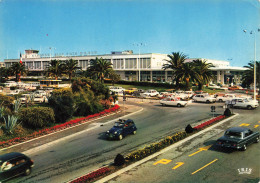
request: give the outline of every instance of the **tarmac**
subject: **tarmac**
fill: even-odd
[[[24,152],[29,151],[32,149],[43,146],[67,137],[81,132],[91,128],[92,126],[93,128],[93,124],[97,125],[98,124],[102,125],[107,122],[113,120],[119,119],[136,112],[142,110],[142,108],[137,106],[131,105],[121,105],[120,111],[103,116],[93,119],[89,120],[82,124],[77,125],[60,131],[49,134],[29,140],[28,141],[13,145],[6,148],[1,149],[0,151],[0,155],[3,154],[11,152]]]

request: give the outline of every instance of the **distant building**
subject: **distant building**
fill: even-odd
[[[64,56],[44,57],[40,57],[38,50],[25,50],[25,54],[22,55],[22,61],[25,65],[26,69],[38,75],[42,75],[43,71],[48,67],[50,60],[56,59],[62,61],[70,59],[77,60],[78,62],[78,66],[85,70],[89,67],[91,59],[95,59],[96,57],[105,59],[113,64],[113,69],[120,75],[122,80],[135,81],[162,82],[172,82],[173,73],[171,69],[163,70],[162,68],[163,64],[167,63],[168,58],[166,54],[153,53],[139,54],[135,54],[130,50],[125,51],[121,52],[111,52],[111,54],[96,55],[74,56]],[[204,59],[216,66],[210,69],[216,74],[216,78],[212,83],[230,84],[228,83],[240,84],[241,82],[242,74],[245,68],[239,67],[231,67],[228,61],[215,60],[209,59]],[[12,63],[19,62],[21,59],[5,59],[4,61],[6,68],[10,67]],[[198,58],[192,59],[190,58],[185,61],[189,62]]]
[[[0,67],[5,67],[5,63],[4,62],[0,62]]]

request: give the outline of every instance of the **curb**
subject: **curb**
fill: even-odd
[[[219,122],[218,123],[196,133],[184,139],[177,142],[170,146],[166,147],[166,148],[143,159],[124,168],[99,180],[98,180],[94,183],[103,183],[108,181],[125,172],[130,170],[135,167],[140,165],[161,154],[176,147],[189,140],[193,139],[193,138],[198,136],[205,132],[210,130],[232,119],[238,116],[240,114],[236,113],[234,116],[227,118],[229,119],[224,119],[223,121]]]

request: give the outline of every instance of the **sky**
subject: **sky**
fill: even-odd
[[[109,54],[113,51],[133,50],[134,53],[155,53],[170,54],[173,52],[181,52],[185,54],[190,58],[202,58],[229,61],[231,66],[237,66],[241,67],[246,65],[253,60],[256,53],[256,60],[260,60],[260,19],[260,0],[0,0],[0,61],[4,61],[4,59],[19,59],[20,53],[24,54],[24,50],[29,49],[35,49],[40,51],[40,54],[77,54],[83,53],[92,54]],[[254,50],[254,40],[256,40],[256,52]],[[249,33],[253,30],[253,34]]]

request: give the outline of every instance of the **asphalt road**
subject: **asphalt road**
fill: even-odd
[[[190,183],[198,182],[201,183],[207,182],[214,183],[241,183],[258,183],[260,179],[260,143],[255,143],[249,146],[246,151],[236,151],[223,149],[216,146],[215,143],[218,138],[223,135],[225,129],[235,126],[245,126],[256,131],[260,129],[260,109],[252,110],[254,111],[236,109],[233,111],[239,113],[239,116],[215,128],[204,133],[200,136],[193,139],[177,147],[172,149],[161,155],[118,176],[108,182],[112,183],[117,182],[122,182],[126,183],[135,182],[163,183],[167,182]]]
[[[125,103],[142,106],[145,110],[130,117],[135,121],[138,128],[137,134],[128,136],[120,141],[109,141],[105,139],[104,132],[112,128],[113,122],[107,123],[102,126],[95,123],[91,125],[98,127],[73,137],[62,140],[52,145],[30,152],[29,156],[35,161],[35,166],[30,176],[13,179],[12,182],[52,182],[66,182],[100,167],[107,164],[111,163],[118,153],[125,154],[158,140],[166,136],[186,127],[186,125],[196,123],[211,118],[210,106],[215,105],[217,113],[223,114],[224,109],[220,107],[224,104],[207,104],[200,103],[196,104],[192,104],[184,108],[168,107],[163,107],[156,101],[151,102],[150,100],[144,102],[141,100],[130,100]],[[256,111],[245,111],[248,112],[254,114]],[[130,182],[135,179],[125,180]],[[142,183],[142,179],[138,179]],[[170,172],[164,172],[167,174]]]

